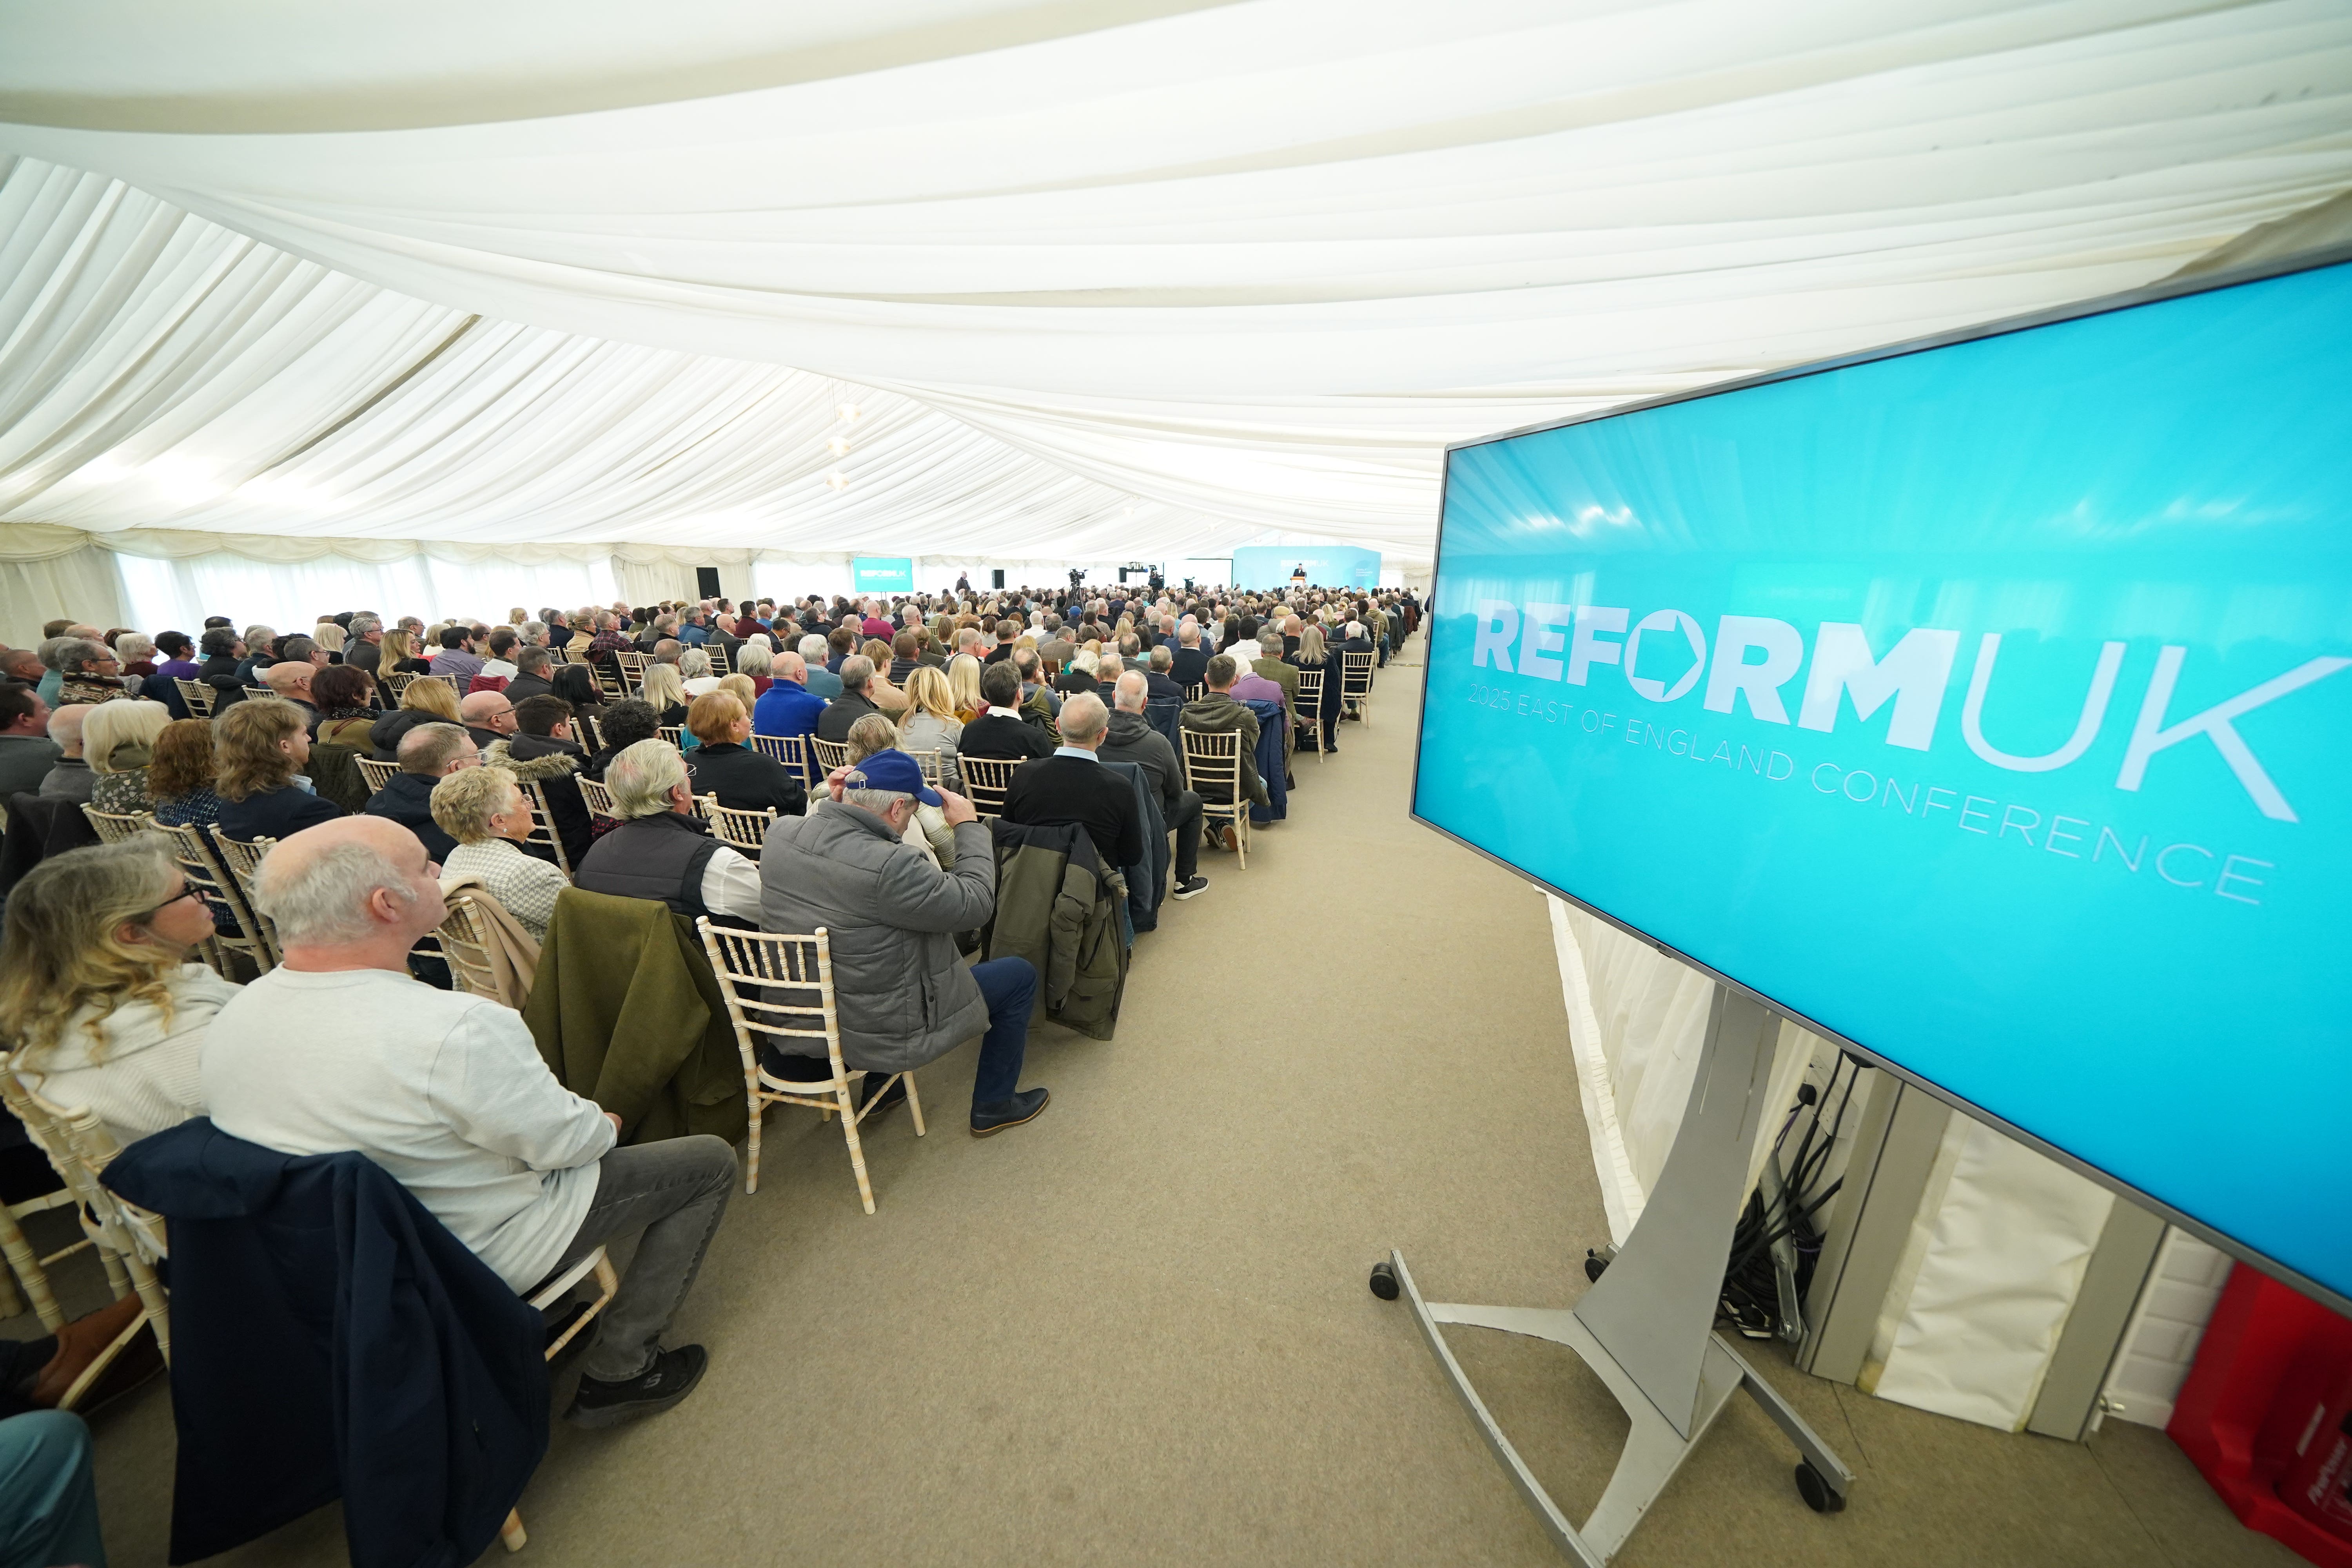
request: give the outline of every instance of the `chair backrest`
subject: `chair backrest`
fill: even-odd
[[[826,928],[820,928],[812,935],[760,932],[714,927],[707,916],[696,922],[734,1026],[747,1079],[756,1085],[760,1043],[822,1039],[836,1078],[843,1072],[838,1019]],[[808,1054],[782,1046],[787,1054]]]
[[[657,737],[677,748],[683,750],[684,731],[682,726],[657,726]]]
[[[204,833],[192,826],[155,824],[155,830],[166,835],[188,883],[227,918],[228,924],[216,927],[211,943],[246,953],[259,971],[266,972],[274,966],[276,955],[257,935],[257,921],[244,898],[242,888],[219,861]]]
[[[940,781],[940,752],[937,749],[911,751],[907,753],[918,763],[919,769],[927,784],[936,787]]]
[[[714,674],[722,677],[734,672],[726,646],[714,639],[702,645],[709,658]]]
[[[696,796],[698,812],[712,827],[714,837],[756,859],[764,843],[765,834],[778,816],[772,808],[750,809],[730,808],[720,805],[715,794]]]
[[[1370,685],[1375,655],[1370,652],[1343,652],[1342,694],[1349,698],[1360,698],[1368,694]]]
[[[959,769],[976,813],[983,819],[1001,816],[1013,774],[1025,759],[992,759],[964,754],[959,757]]]
[[[846,765],[849,761],[849,747],[846,742],[831,742],[810,735],[806,743],[814,761],[813,773],[819,779],[829,775],[833,770]]]
[[[1183,687],[1184,700],[1188,703],[1200,700],[1205,693],[1205,682],[1196,682]]]
[[[618,823],[620,819],[614,806],[608,787],[601,782],[575,774],[575,782],[581,793],[583,800],[591,816]]]
[[[152,816],[144,813],[121,815],[102,813],[85,802],[80,808],[102,843],[110,844],[123,841],[154,826]]]
[[[1296,711],[1300,714],[1312,714],[1319,712],[1325,675],[1323,668],[1301,667],[1297,675],[1297,700]]]
[[[504,1002],[496,982],[496,972],[489,954],[489,934],[478,904],[489,896],[478,888],[466,888],[452,895],[447,901],[447,914],[437,931],[441,952],[449,968],[453,983],[458,989]]]
[[[532,814],[532,826],[523,846],[528,853],[531,848],[544,848],[550,851],[552,861],[569,879],[573,873],[563,841],[554,826],[552,811],[542,780],[519,780]]]
[[[599,689],[605,698],[615,700],[623,699],[627,695],[627,689],[621,678],[609,664],[591,663]]]
[[[419,677],[414,671],[396,671],[379,675],[378,680],[389,694],[396,705],[409,685]]]
[[[192,716],[209,719],[212,715],[216,692],[208,683],[184,678],[173,678],[173,683]]]
[[[371,796],[382,791],[400,770],[397,763],[381,763],[366,757],[353,759],[367,786]]]
[[[646,654],[632,649],[625,648],[616,651],[615,657],[623,678],[630,689],[641,687],[648,658]]]
[[[267,949],[273,963],[282,960],[282,952],[273,923],[258,910],[255,900],[254,879],[261,861],[277,840],[266,837],[248,842],[235,840],[215,833],[212,838],[224,867],[234,879],[253,921],[252,927]]]
[[[570,721],[573,729],[575,741],[591,753],[603,750],[601,738],[593,715],[583,710],[574,712]]]
[[[1187,728],[1180,731],[1187,787],[1208,795],[1203,784],[1214,786],[1214,798],[1227,800],[1238,798],[1241,780],[1242,737],[1239,731],[1209,731]]]
[[[247,699],[268,699],[277,696],[276,690],[268,686],[256,686],[248,685],[242,688]]]
[[[805,783],[814,782],[804,736],[765,736],[755,734],[750,738],[753,749],[779,763]]]
[[[98,1179],[121,1151],[118,1142],[88,1107],[62,1107],[37,1093],[17,1075],[13,1054],[0,1054],[0,1100],[22,1124],[87,1213],[87,1224],[94,1224],[97,1240],[119,1256],[140,1258],[151,1265],[168,1254],[165,1232],[162,1218],[117,1196]]]

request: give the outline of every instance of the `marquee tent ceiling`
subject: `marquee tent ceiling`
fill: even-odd
[[[1426,556],[1443,442],[1685,385],[2130,287],[2352,183],[2352,12],[2338,0],[1627,4],[870,0],[853,7],[359,0],[340,5],[1,2],[0,519],[73,525],[482,541],[693,541],[791,551],[1191,555],[1261,537],[1326,537]]]

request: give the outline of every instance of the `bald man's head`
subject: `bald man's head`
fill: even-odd
[[[444,723],[418,724],[401,737],[395,753],[402,773],[436,778],[479,763],[479,753],[470,735],[459,726]]]
[[[805,685],[807,674],[807,664],[798,651],[786,650],[773,655],[772,662],[772,678],[787,680]]]
[[[1148,683],[1143,672],[1131,669],[1119,676],[1114,688],[1118,710],[1140,714],[1146,711],[1149,696]]]
[[[278,697],[309,700],[315,667],[302,660],[281,660],[260,672],[263,682]]]
[[[335,947],[363,943],[383,947],[395,961],[446,916],[434,868],[415,833],[386,817],[361,815],[338,818],[293,834],[272,847],[263,859],[256,876],[255,904],[273,921],[281,944],[289,948]]]
[[[517,726],[512,701],[502,691],[472,692],[461,701],[460,715],[467,725],[503,734],[512,734]]]

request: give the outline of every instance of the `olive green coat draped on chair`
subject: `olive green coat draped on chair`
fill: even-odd
[[[551,1069],[564,1086],[623,1118],[623,1142],[635,1145],[688,1134],[711,1133],[736,1142],[749,1128],[741,1057],[707,957],[691,928],[658,901],[620,898],[568,889],[560,893],[523,1016]]]

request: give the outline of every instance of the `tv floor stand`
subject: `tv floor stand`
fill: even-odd
[[[1426,1301],[1397,1250],[1373,1270],[1370,1288],[1384,1299],[1408,1300],[1434,1356],[1510,1478],[1566,1556],[1584,1568],[1604,1568],[1736,1392],[1752,1395],[1803,1456],[1795,1474],[1803,1500],[1819,1512],[1842,1510],[1854,1478],[1790,1404],[1713,1327],[1734,1228],[1745,1200],[1748,1163],[1765,1104],[1778,1019],[1755,1000],[1717,986],[1702,1056],[1682,1126],[1641,1217],[1609,1266],[1571,1310],[1496,1307]],[[1450,1322],[1545,1339],[1571,1348],[1596,1373],[1631,1417],[1631,1433],[1600,1503],[1580,1528],[1570,1523],[1530,1472],[1473,1387],[1440,1331]]]

